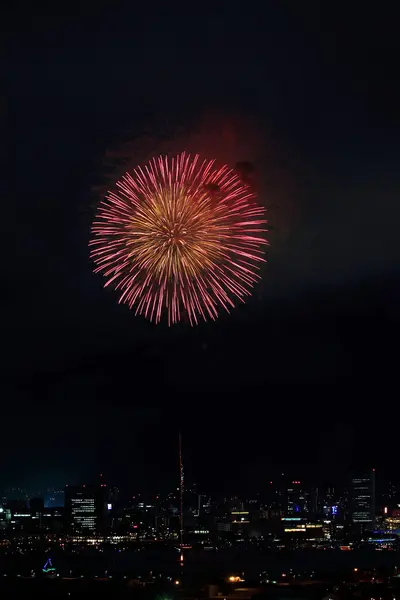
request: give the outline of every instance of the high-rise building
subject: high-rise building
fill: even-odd
[[[296,480],[291,482],[288,486],[286,490],[286,514],[289,516],[297,513],[301,513],[301,514],[309,512],[309,495],[302,485],[300,481]]]
[[[67,530],[76,533],[88,534],[89,533],[101,532],[106,522],[107,506],[106,485],[95,486],[87,485],[82,485],[80,486],[68,486],[65,490],[65,513]]]
[[[351,484],[350,504],[351,512],[351,517],[353,524],[358,524],[364,527],[372,526],[375,520],[375,472],[374,468],[371,472],[357,475],[352,477]]]

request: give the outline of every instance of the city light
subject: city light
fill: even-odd
[[[141,551],[152,543],[157,544],[157,552],[163,548],[175,548],[176,556],[175,572],[167,573],[163,567],[139,574],[126,570],[125,578],[139,581],[142,585],[164,583],[178,592],[181,588],[185,565],[197,560],[198,553],[204,553],[201,560],[213,562],[216,551],[222,557],[239,549],[253,553],[256,549],[273,554],[282,550],[313,551],[337,550],[354,552],[352,562],[358,562],[357,552],[367,544],[382,552],[400,550],[400,510],[393,508],[395,504],[375,499],[375,483],[373,472],[355,474],[349,482],[349,490],[337,492],[332,488],[322,491],[307,485],[294,486],[291,479],[281,485],[281,492],[271,488],[269,498],[261,495],[210,496],[190,483],[175,489],[175,480],[166,492],[155,497],[141,494],[123,496],[118,489],[102,484],[69,485],[64,492],[65,508],[48,508],[38,494],[27,501],[10,502],[3,495],[0,516],[0,553],[14,555],[19,562],[21,555],[33,556],[29,578],[44,574],[46,578],[77,579],[83,574],[84,579],[95,578],[99,581],[119,578],[120,568],[114,572],[114,566],[120,557]],[[263,574],[262,581],[281,586],[297,585],[305,578],[317,580],[318,574],[297,574],[283,561],[278,578],[272,574]],[[68,578],[63,571],[63,560],[57,560],[57,572],[48,557],[60,555],[60,551],[70,553],[82,561],[83,568],[75,574],[71,568]],[[231,573],[224,578],[232,590],[242,584],[247,564],[234,563],[239,573]],[[91,575],[85,566],[85,553],[89,549],[105,568]],[[182,476],[181,448],[176,448],[177,455],[175,479],[178,483]],[[348,573],[349,581],[358,581],[359,568],[350,566]],[[43,553],[42,539],[46,544],[45,554],[38,557],[43,568],[37,573],[35,553]],[[393,487],[392,482],[383,498],[388,499]],[[360,528],[357,523],[363,514],[365,518]],[[301,505],[298,516],[292,509]],[[189,594],[190,581],[183,586]],[[135,571],[135,561],[129,561]]]
[[[235,583],[244,582],[244,578],[243,580],[240,576],[236,576],[232,575],[228,577],[228,581],[231,583]]]

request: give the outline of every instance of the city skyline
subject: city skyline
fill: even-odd
[[[78,485],[66,485],[63,490],[52,490],[52,498],[30,497],[24,496],[23,490],[8,490],[0,498],[0,529],[24,529],[39,532],[42,527],[51,527],[51,519],[62,520],[61,525],[67,534],[86,535],[97,533],[107,535],[133,527],[143,533],[143,524],[154,535],[161,523],[179,542],[181,549],[185,545],[187,532],[200,527],[247,535],[257,522],[263,530],[280,521],[286,532],[298,534],[325,524],[330,525],[323,537],[330,539],[332,523],[339,527],[338,535],[363,536],[366,530],[381,529],[385,532],[385,522],[389,531],[400,523],[400,482],[382,482],[376,486],[376,470],[372,469],[368,472],[353,473],[352,477],[341,487],[311,485],[299,480],[291,480],[283,472],[277,480],[268,482],[264,490],[252,495],[234,494],[214,495],[205,490],[199,490],[195,484],[184,483],[181,477],[179,487],[167,493],[150,494],[128,493],[126,489],[108,484],[101,473],[96,482]]]
[[[88,487],[98,486],[110,489],[120,489],[125,498],[132,497],[155,498],[160,495],[169,495],[175,492],[179,505],[181,494],[184,499],[186,493],[219,497],[233,497],[237,495],[244,498],[258,498],[262,502],[269,496],[272,489],[285,490],[288,494],[288,504],[291,492],[295,494],[297,489],[315,490],[317,494],[331,493],[334,489],[337,495],[350,490],[358,483],[363,489],[366,474],[371,474],[374,482],[370,492],[375,497],[383,499],[381,503],[388,505],[395,502],[394,498],[400,493],[400,477],[393,472],[389,478],[381,475],[375,468],[354,470],[350,473],[343,475],[340,481],[318,480],[317,476],[299,479],[293,477],[290,470],[285,472],[276,471],[272,476],[271,472],[264,474],[260,483],[252,488],[239,486],[235,488],[222,490],[214,490],[204,484],[199,485],[195,478],[183,478],[181,467],[175,477],[171,479],[166,487],[142,488],[133,485],[127,480],[118,481],[102,473],[98,473],[83,481],[72,480],[59,486],[36,487],[12,486],[0,486],[0,491],[4,497],[26,499],[42,496],[47,499],[64,494],[65,490],[79,486]],[[289,512],[294,512],[294,508],[288,509]]]

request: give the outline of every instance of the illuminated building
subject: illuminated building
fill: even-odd
[[[336,505],[329,506],[325,505],[322,508],[322,513],[325,519],[332,520],[334,520],[338,518],[339,514],[339,507],[336,503]]]
[[[300,481],[295,480],[291,482],[288,486],[286,490],[286,512],[289,516],[297,513],[301,513],[301,514],[309,512],[309,495],[304,489]]]
[[[228,519],[231,525],[231,531],[240,536],[247,532],[248,532],[249,526],[251,519],[251,514],[249,510],[245,507],[244,503],[240,498],[236,497],[232,497],[229,502],[230,506],[229,514]]]
[[[397,510],[393,510],[391,516],[388,516],[385,520],[385,525],[387,530],[396,532],[400,532],[400,510],[396,509]]]
[[[344,524],[338,522],[334,520],[324,519],[323,524],[324,537],[328,540],[340,540],[344,538],[346,534],[345,528]]]
[[[351,517],[353,524],[357,524],[362,528],[372,526],[375,520],[375,470],[372,470],[370,473],[354,476],[351,481]]]
[[[309,541],[323,539],[325,536],[324,523],[320,522],[310,522],[300,517],[283,517],[281,520],[284,535],[293,538],[298,538]]]
[[[65,512],[67,529],[72,532],[85,534],[101,531],[105,525],[106,519],[107,504],[106,487],[104,484],[97,486],[93,486],[87,485],[66,487],[65,494]]]
[[[247,529],[250,522],[250,515],[249,511],[243,510],[238,510],[234,511],[231,511],[231,515],[232,531],[236,532],[241,535]]]
[[[4,508],[4,507],[0,505],[0,529],[4,529],[11,520],[11,512],[8,508]]]

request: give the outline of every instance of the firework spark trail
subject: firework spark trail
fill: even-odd
[[[117,182],[117,190],[112,192],[100,203],[92,228],[91,255],[96,265],[95,272],[103,274],[106,279],[105,287],[111,285],[121,292],[119,302],[127,303],[138,314],[158,323],[166,312],[169,325],[178,322],[186,313],[191,325],[196,325],[200,319],[217,319],[219,305],[229,312],[235,299],[243,302],[260,276],[258,272],[260,263],[265,262],[263,248],[266,244],[264,210],[255,203],[255,196],[229,166],[216,167],[214,160],[208,161],[184,152],[171,159],[165,156],[153,159],[145,166],[137,168]]]

